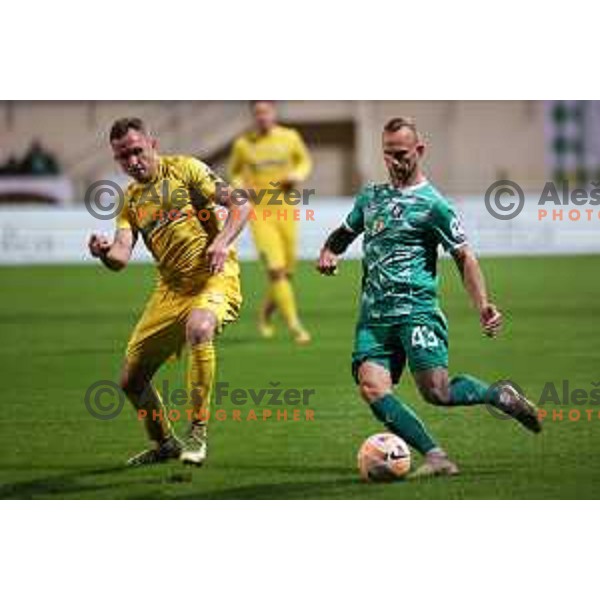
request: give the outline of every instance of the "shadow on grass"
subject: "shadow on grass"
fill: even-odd
[[[147,499],[171,498],[176,499],[241,499],[319,497],[340,487],[357,483],[357,478],[346,469],[331,467],[314,468],[294,467],[287,465],[269,467],[269,471],[287,475],[295,473],[299,475],[310,473],[318,473],[321,477],[316,481],[286,482],[277,483],[267,482],[237,486],[232,488],[225,486],[206,491],[202,491],[202,470],[176,465],[163,465],[156,467],[139,468],[133,469],[123,465],[110,467],[62,472],[58,474],[24,481],[0,485],[0,499],[32,499],[41,498],[60,499],[74,495],[102,492],[103,497]],[[131,477],[112,478],[104,482],[84,480],[88,478],[126,474]],[[149,486],[147,490],[139,490],[140,486]],[[322,479],[329,475],[332,479]],[[257,470],[265,471],[264,466]]]
[[[60,498],[67,494],[101,490],[128,484],[125,482],[114,482],[105,484],[83,483],[78,480],[81,478],[114,474],[126,470],[127,466],[120,465],[116,466],[79,471],[70,471],[47,477],[42,477],[27,481],[0,485],[0,499],[32,499],[39,497],[55,496]]]
[[[392,498],[415,497],[415,483],[404,482],[376,485],[363,483],[353,469],[338,466],[248,465],[237,465],[237,470],[269,472],[284,476],[285,480],[277,482],[269,481],[258,481],[230,486],[228,481],[217,483],[209,477],[203,482],[205,470],[174,464],[132,469],[123,465],[101,468],[63,472],[55,475],[0,486],[0,499],[62,499],[83,494],[93,497],[96,491],[105,498],[137,499],[228,500],[320,499],[382,499],[390,497],[389,491],[394,490]],[[415,498],[438,497],[439,493],[433,493],[437,482],[419,482],[420,492]],[[233,466],[225,464],[212,466],[211,470],[229,471]],[[457,490],[446,489],[442,497],[456,497]],[[108,476],[108,481],[85,481],[85,478]],[[290,475],[297,475],[297,480],[289,480]],[[110,477],[110,475],[126,475],[125,477]],[[205,483],[213,489],[206,489]]]
[[[338,497],[343,498],[343,492],[356,491],[359,487],[365,485],[354,477],[338,478],[326,480],[321,479],[312,481],[269,483],[260,483],[244,485],[205,492],[201,491],[177,495],[176,499],[219,500],[265,500],[288,499],[323,499],[334,491]],[[346,497],[351,498],[352,494],[346,494]]]

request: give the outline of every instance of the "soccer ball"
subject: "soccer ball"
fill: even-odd
[[[362,445],[357,455],[358,466],[361,476],[367,482],[388,482],[403,478],[409,472],[411,464],[411,456],[409,447],[403,439],[391,433],[378,433],[368,438]]]

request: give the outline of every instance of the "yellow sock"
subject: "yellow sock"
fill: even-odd
[[[211,341],[197,344],[191,347],[190,352],[188,370],[188,390],[191,406],[193,410],[193,420],[197,421],[206,422],[210,403],[210,399],[214,382],[216,367],[216,356],[213,342]]]
[[[286,323],[293,332],[301,327],[300,326],[294,294],[292,286],[288,279],[284,278],[273,282],[271,286],[272,294],[274,300]]]

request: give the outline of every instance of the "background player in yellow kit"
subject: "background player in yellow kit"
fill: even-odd
[[[278,187],[285,191],[298,186],[309,176],[312,166],[310,157],[302,138],[296,130],[278,125],[275,101],[253,101],[252,106],[255,123],[255,129],[242,135],[235,141],[229,164],[229,178],[235,188],[252,189],[257,192]],[[269,284],[259,317],[259,330],[264,337],[272,337],[274,333],[272,317],[275,310],[279,310],[296,342],[303,344],[310,342],[310,337],[299,319],[291,278],[295,266],[298,225],[290,216],[295,207],[284,202],[279,206],[269,206],[267,200],[252,205],[257,218],[249,220],[256,248],[267,269]],[[270,210],[272,214],[264,219],[266,210]],[[287,218],[281,218],[282,214],[287,214]]]
[[[232,244],[244,226],[250,209],[248,204],[234,207],[229,197],[230,188],[201,161],[185,156],[158,156],[156,139],[151,136],[139,118],[117,120],[110,130],[110,140],[115,160],[134,181],[127,189],[113,242],[100,235],[92,235],[89,241],[90,252],[113,271],[126,267],[139,234],[155,259],[159,274],[157,286],[129,341],[121,378],[121,386],[135,407],[146,411],[145,426],[154,447],[128,460],[131,465],[154,463],[177,457],[185,463],[201,465],[206,457],[206,413],[215,375],[215,353],[213,339],[223,326],[235,320],[242,302],[237,256]],[[187,437],[182,444],[173,434],[169,423],[155,417],[163,406],[161,398],[151,382],[153,375],[170,356],[180,353],[186,343],[189,348],[188,387],[193,416]],[[216,204],[232,208],[228,213]]]

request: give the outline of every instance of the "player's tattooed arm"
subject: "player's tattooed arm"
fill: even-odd
[[[332,252],[337,255],[343,254],[346,250],[356,238],[357,234],[345,225],[341,225],[330,234],[325,243],[324,247],[329,249]]]
[[[487,336],[492,337],[497,335],[502,325],[502,315],[495,305],[489,301],[485,280],[477,258],[475,254],[468,244],[464,244],[456,249],[452,254],[455,262],[461,275],[465,289],[478,311],[480,316],[480,321],[483,331]]]
[[[358,235],[343,224],[331,233],[325,242],[321,250],[317,266],[317,270],[324,275],[334,275],[337,270],[338,259],[339,255],[343,254]]]
[[[217,273],[222,271],[226,260],[230,250],[231,245],[240,234],[248,220],[251,208],[248,200],[243,201],[237,200],[234,202],[231,195],[232,191],[231,187],[227,186],[220,189],[219,194],[216,195],[215,201],[228,209],[228,214],[222,229],[207,249],[206,254],[208,259],[209,267],[212,273]]]
[[[116,233],[112,244],[104,235],[92,234],[88,243],[89,250],[92,256],[99,258],[106,267],[114,271],[118,271],[124,268],[129,262],[135,242],[135,236],[131,229],[125,228],[119,228]]]

